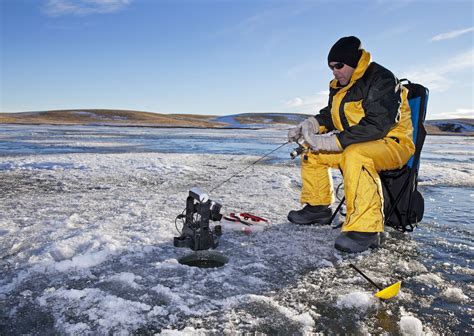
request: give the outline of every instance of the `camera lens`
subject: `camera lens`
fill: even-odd
[[[221,213],[220,215],[221,206],[220,204],[214,201],[211,201],[210,208],[210,219],[214,221],[220,221],[222,217]]]

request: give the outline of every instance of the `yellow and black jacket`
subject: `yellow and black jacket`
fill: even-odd
[[[371,62],[370,54],[363,49],[361,57],[349,83],[345,86],[339,86],[337,79],[331,80],[328,106],[322,109],[316,117],[321,127],[321,132],[336,130],[340,131],[337,136],[340,145],[343,149],[352,144],[381,139],[385,137],[389,137],[401,143],[409,144],[412,140],[412,134],[413,130],[407,96],[407,91],[390,71],[375,62]]]

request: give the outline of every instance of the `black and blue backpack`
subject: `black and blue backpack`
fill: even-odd
[[[411,111],[411,116],[413,127],[413,139],[415,146],[415,152],[406,165],[400,169],[380,172],[381,179],[384,198],[384,206],[385,224],[401,232],[412,232],[417,223],[422,220],[424,212],[424,199],[418,188],[418,177],[421,152],[426,135],[426,131],[424,125],[426,115],[429,90],[424,86],[402,79],[401,82],[408,90],[408,100]]]

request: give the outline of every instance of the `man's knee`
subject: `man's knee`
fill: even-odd
[[[342,153],[341,163],[342,167],[344,167],[348,165],[353,165],[359,163],[359,164],[366,159],[366,151],[363,143],[359,143],[357,144],[353,144],[345,148],[343,152]]]

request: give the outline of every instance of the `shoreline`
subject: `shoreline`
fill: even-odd
[[[95,127],[120,127],[124,128],[128,127],[143,128],[156,128],[169,129],[173,128],[182,129],[206,129],[229,130],[251,130],[274,129],[285,129],[287,128],[267,127],[252,127],[246,126],[242,127],[226,126],[218,126],[214,127],[204,126],[180,125],[151,125],[129,124],[97,124],[75,123],[30,123],[12,122],[4,123],[0,122],[0,126],[6,126],[10,125],[19,126],[72,126]],[[444,132],[440,131],[436,132],[430,132],[427,129],[427,136],[457,136],[474,137],[474,132],[464,132],[466,133],[458,132]],[[288,124],[288,128],[292,127],[293,125]]]

